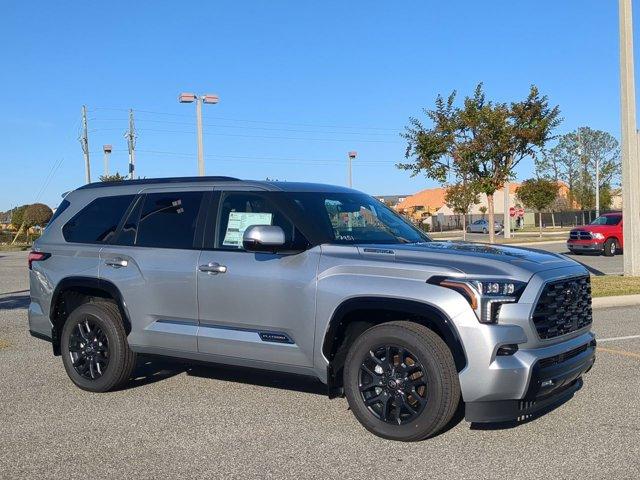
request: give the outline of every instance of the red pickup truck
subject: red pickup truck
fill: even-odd
[[[575,254],[580,254],[586,252],[601,252],[606,256],[612,256],[620,252],[623,247],[623,222],[621,213],[608,213],[598,217],[588,225],[575,228],[571,230],[567,245],[568,249]]]

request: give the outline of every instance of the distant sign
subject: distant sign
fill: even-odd
[[[510,217],[515,217],[517,213],[517,209],[514,207],[510,207],[509,209],[509,213]]]
[[[517,216],[520,217],[524,217],[525,212],[524,208],[518,208],[517,211]]]

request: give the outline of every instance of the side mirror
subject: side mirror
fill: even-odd
[[[268,225],[254,225],[247,228],[243,235],[243,246],[246,251],[253,252],[269,252],[274,253],[278,251],[281,247],[285,245],[285,234],[281,227]]]

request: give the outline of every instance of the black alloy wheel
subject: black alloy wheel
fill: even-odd
[[[424,369],[415,354],[398,345],[383,345],[369,351],[360,365],[359,384],[361,397],[370,412],[377,418],[385,422],[399,425],[414,421],[421,414],[427,403],[427,381]]]
[[[370,327],[355,338],[351,344],[344,363],[343,377],[344,391],[353,414],[366,429],[383,438],[402,441],[417,441],[434,435],[443,429],[452,418],[460,402],[460,389],[458,374],[451,350],[437,334],[424,325],[409,321],[390,321]]]
[[[78,374],[82,377],[91,380],[95,380],[101,377],[107,369],[109,362],[109,345],[108,338],[97,323],[90,316],[85,316],[84,320],[79,322],[72,331],[69,340],[69,353],[73,367]]]
[[[136,354],[130,349],[120,310],[115,303],[101,300],[92,300],[77,307],[70,313],[63,326],[61,334],[61,344],[62,360],[66,371],[71,380],[80,388],[92,392],[105,392],[123,386],[132,375],[136,362]]]

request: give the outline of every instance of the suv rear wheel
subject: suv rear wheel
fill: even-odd
[[[62,330],[61,347],[63,363],[68,375],[75,384],[82,389],[94,392],[104,392],[117,388],[129,379],[135,366],[136,354],[130,350],[119,311],[116,305],[109,302],[99,301],[84,304],[73,310],[67,319]]]
[[[424,326],[406,321],[396,321],[375,326],[367,330],[354,341],[347,355],[344,372],[344,386],[349,405],[356,417],[367,430],[383,438],[404,441],[418,441],[438,433],[451,420],[460,400],[460,389],[457,372],[451,351],[439,336]]]

